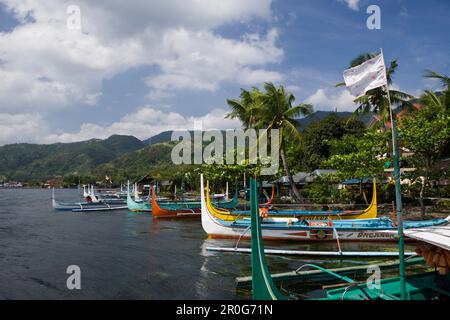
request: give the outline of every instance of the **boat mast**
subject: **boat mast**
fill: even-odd
[[[403,220],[402,216],[403,210],[401,191],[401,172],[399,164],[399,156],[400,158],[398,143],[398,134],[396,126],[396,121],[394,117],[389,88],[389,84],[386,84],[386,88],[389,106],[390,117],[391,123],[392,139],[392,143],[394,159],[394,177],[395,183],[396,205],[396,211],[398,230],[398,238],[399,262],[400,284],[401,299],[406,301],[407,297],[406,282],[405,259],[404,237]],[[383,48],[381,49],[381,54],[384,62]],[[387,73],[385,67],[385,74],[387,82]]]

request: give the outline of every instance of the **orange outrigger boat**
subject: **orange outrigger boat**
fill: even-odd
[[[186,204],[186,208],[168,209],[170,208],[161,208],[158,203],[156,199],[153,186],[151,189],[152,212],[153,218],[194,218],[192,217],[201,218],[201,208],[188,208]]]

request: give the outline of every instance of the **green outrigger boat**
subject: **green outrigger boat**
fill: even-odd
[[[264,247],[259,210],[256,194],[257,186],[256,181],[252,178],[250,187],[251,201],[251,238],[252,254],[251,258],[252,270],[252,282],[253,298],[256,300],[278,300],[295,299],[295,294],[283,295],[275,285],[268,268],[264,251]],[[339,274],[316,265],[309,264],[303,267],[311,268],[322,271],[323,273],[335,278],[339,282],[345,283],[340,289],[325,290],[325,297],[318,300],[402,300],[402,279],[399,277],[390,278],[380,280],[379,286],[369,286],[353,280],[348,277]],[[445,300],[450,299],[450,278],[448,274],[444,276],[435,271],[407,276],[405,277],[406,297],[407,300],[432,300],[441,299]],[[433,245],[439,245],[434,240]],[[412,229],[411,234],[416,233]]]
[[[148,200],[136,201],[131,196],[129,184],[128,183],[127,196],[127,206],[129,211],[134,212],[151,213],[152,211],[151,196]],[[161,208],[169,210],[195,210],[200,209],[201,205],[201,201],[190,201],[168,202],[162,201],[158,203]],[[218,201],[214,202],[214,205],[222,209],[233,209],[238,207],[238,193],[237,189],[232,200],[226,201]]]

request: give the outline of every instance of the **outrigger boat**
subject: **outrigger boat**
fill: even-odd
[[[127,207],[129,211],[134,212],[152,212],[152,207],[151,202],[142,200],[137,202],[137,198],[133,199],[131,196],[129,183],[128,182],[127,189]]]
[[[151,196],[152,216],[155,218],[182,218],[199,217],[200,215],[198,208],[190,208],[188,203],[182,204],[187,207],[181,208],[177,203],[173,208],[172,205],[173,204],[167,205],[163,208],[159,205],[155,194],[153,186],[151,189]]]
[[[201,201],[194,201],[172,202],[166,202],[168,201],[160,202],[156,199],[155,200],[157,203],[157,211],[156,216],[174,215],[174,213],[165,213],[161,212],[162,210],[171,211],[183,211],[183,210],[191,212],[193,211],[199,213],[201,205]],[[142,201],[138,202],[132,199],[128,188],[127,201],[127,206],[129,211],[134,212],[154,212],[152,204],[151,194],[148,201]],[[215,205],[220,208],[229,209],[238,207],[238,195],[237,190],[232,200],[226,201],[215,202]]]
[[[264,239],[271,240],[300,241],[396,241],[396,235],[390,232],[396,230],[395,222],[389,218],[364,219],[356,220],[345,220],[311,221],[306,219],[269,217],[263,219],[262,226],[262,235]],[[201,177],[201,193],[202,205],[201,212],[203,228],[210,238],[225,238],[250,239],[248,232],[251,227],[251,219],[244,217],[234,217],[231,220],[228,212],[221,211],[213,207],[209,199],[205,194],[203,175]],[[404,227],[406,229],[445,225],[450,222],[450,216],[445,219],[438,219],[427,221],[404,221]]]
[[[90,201],[74,203],[70,203],[60,202],[55,199],[54,188],[52,191],[52,205],[54,210],[59,211],[84,212],[96,212],[105,211],[124,210],[128,207],[120,204],[115,204],[107,202],[97,198],[95,195],[90,195]]]
[[[405,277],[406,300],[450,299],[450,278],[449,274],[450,258],[450,226],[406,230],[405,235],[429,245],[419,247],[417,251],[424,257],[430,267],[439,267],[439,274],[435,271]],[[252,254],[251,258],[252,270],[252,281],[253,299],[258,300],[278,300],[295,299],[295,294],[283,295],[275,285],[267,265],[263,241],[263,227],[260,220],[258,204],[254,195],[256,191],[256,181],[251,180],[252,198],[251,203],[251,240]],[[297,270],[296,274],[306,267],[311,268],[345,283],[342,288],[325,291],[325,297],[320,300],[402,300],[401,277],[382,279],[379,286],[368,287],[345,276],[318,266],[308,264]]]
[[[320,211],[298,210],[276,210],[273,204],[275,195],[275,190],[273,189],[271,198],[267,203],[260,205],[266,209],[264,209],[268,217],[279,218],[292,218],[312,220],[351,220],[356,219],[361,220],[376,219],[378,214],[377,204],[376,179],[374,179],[372,200],[369,206],[365,210],[357,211]],[[250,211],[228,210],[219,210],[224,209],[223,207],[219,208],[213,204],[207,203],[209,209],[214,215],[224,221],[233,221],[239,218],[245,217],[250,218]],[[206,196],[208,201],[210,197],[209,181],[207,181]]]

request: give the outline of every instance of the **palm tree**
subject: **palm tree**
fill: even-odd
[[[376,88],[369,91],[365,95],[354,100],[354,102],[359,105],[355,113],[363,113],[372,112],[380,114],[385,118],[387,118],[389,111],[389,102],[387,92],[383,86],[379,88]],[[415,97],[407,93],[395,90],[389,90],[390,97],[392,105],[408,104],[408,100],[412,99]],[[363,53],[350,62],[350,68],[355,67],[377,56],[379,53]],[[386,71],[387,75],[388,84],[392,86],[392,79],[398,66],[397,60],[393,60],[390,64]],[[345,83],[337,83],[337,87],[345,86]]]
[[[442,82],[443,87],[447,87],[447,91],[448,90],[450,89],[450,77],[446,75],[442,74],[440,74],[431,70],[426,70],[424,76],[425,78],[436,79]]]
[[[227,104],[228,104],[232,111],[228,114],[226,116],[227,119],[239,119],[242,124],[244,129],[248,129],[254,126],[255,120],[255,109],[257,109],[258,98],[260,94],[259,90],[257,88],[253,88],[252,92],[242,89],[241,90],[240,99],[231,99],[227,100]]]
[[[282,159],[282,163],[290,184],[293,193],[296,200],[300,201],[302,198],[300,193],[296,186],[289,168],[286,157],[286,152],[285,141],[288,137],[293,136],[300,139],[300,134],[297,128],[296,118],[302,115],[307,115],[312,114],[313,106],[309,104],[300,104],[296,106],[292,106],[295,100],[295,95],[286,92],[283,86],[276,88],[273,83],[265,83],[264,87],[265,91],[260,97],[261,104],[257,110],[256,126],[261,128],[272,129],[278,129],[280,132],[280,154]]]
[[[447,103],[447,96],[443,95],[438,96],[436,93],[430,90],[425,90],[425,91],[421,98],[421,101],[423,105],[431,107],[444,108],[446,107]]]
[[[439,97],[439,98],[444,104],[447,110],[450,109],[450,77],[446,75],[435,72],[430,70],[426,70],[424,76],[426,78],[434,79],[439,80],[444,88],[446,87],[446,88],[442,93],[443,98]],[[432,100],[433,98],[430,92],[426,92],[426,96],[431,96]],[[435,98],[438,98],[435,93]]]

